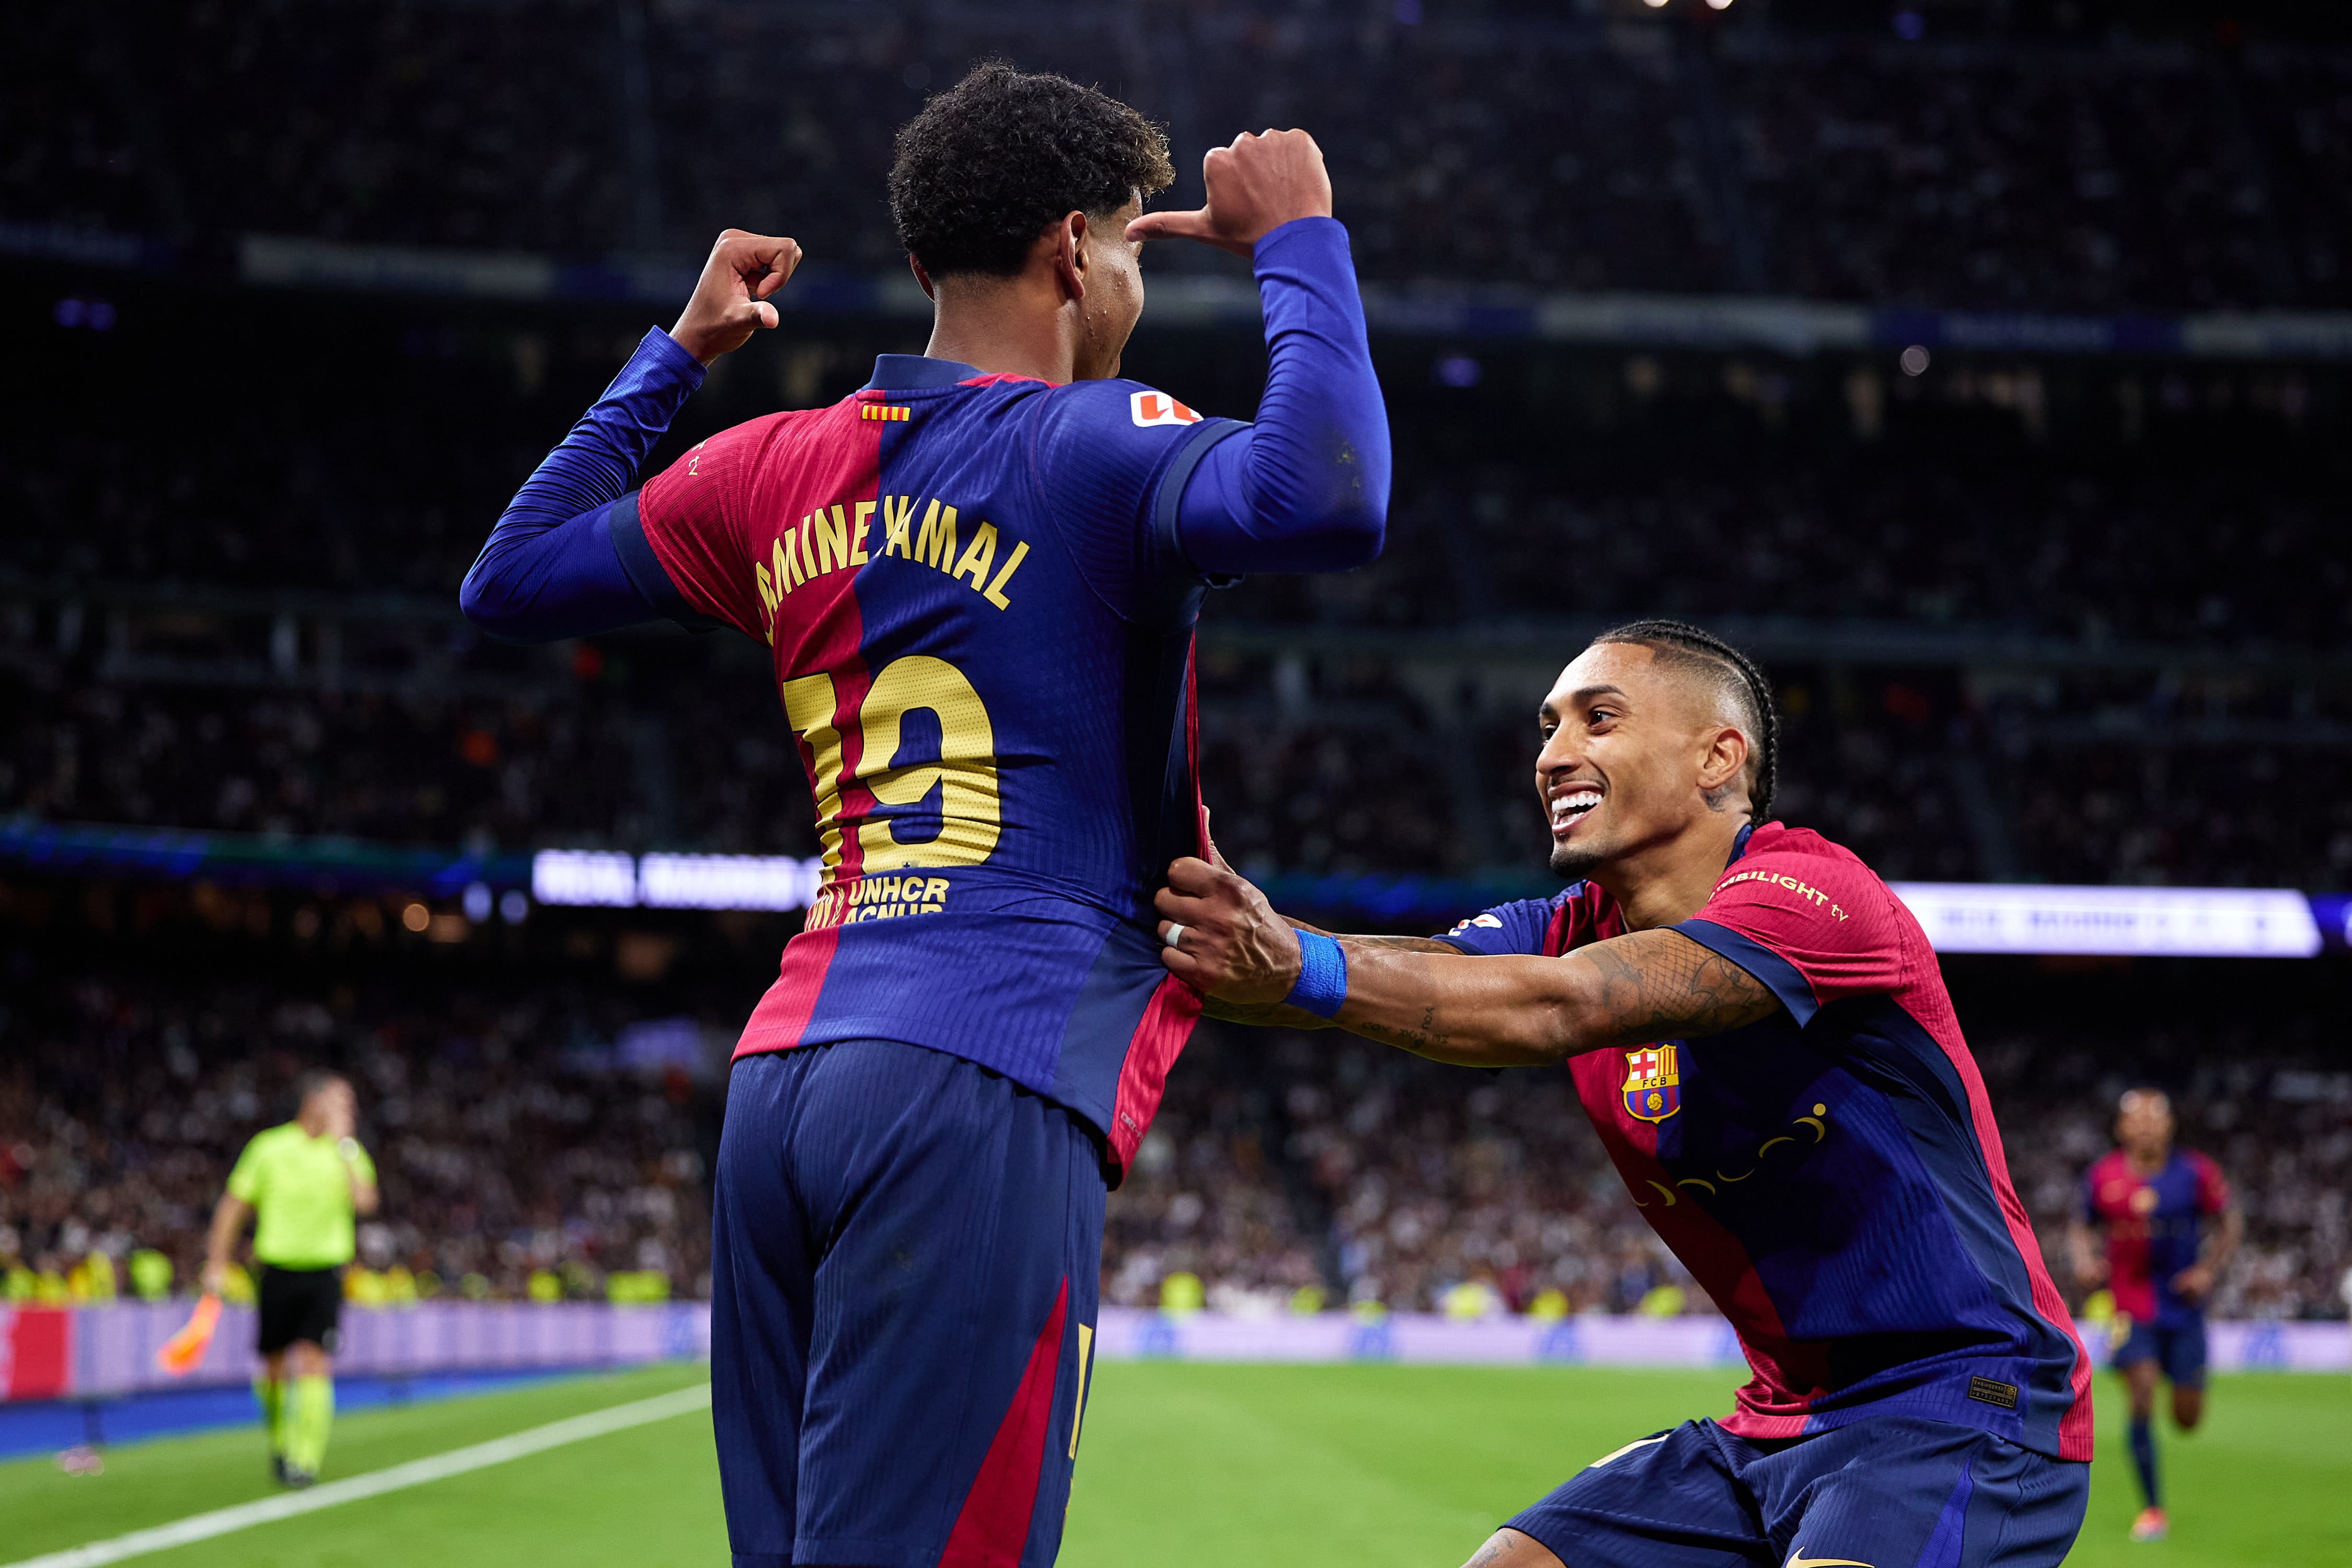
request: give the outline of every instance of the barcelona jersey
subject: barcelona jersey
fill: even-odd
[[[1739,966],[1774,992],[1783,1008],[1763,1022],[1710,1037],[1580,1054],[1569,1063],[1579,1096],[1639,1208],[1734,1325],[1753,1372],[1722,1428],[1745,1439],[1784,1439],[1885,1414],[1966,1424],[2058,1459],[2091,1458],[2090,1366],[2011,1183],[1982,1079],[1962,1037],[1930,943],[1908,910],[1855,856],[1808,831],[1771,823],[1749,830],[1704,908],[1674,929]],[[1620,910],[1598,885],[1582,882],[1553,898],[1506,905],[1464,921],[1447,939],[1467,952],[1558,955],[1625,931]]]
[[[1202,848],[1191,669],[1192,629],[1203,585],[1175,542],[1175,509],[1192,464],[1240,424],[1202,418],[1164,395],[1124,380],[1052,384],[914,356],[884,355],[870,385],[829,408],[773,414],[714,436],[646,485],[614,530],[620,549],[648,548],[691,610],[769,645],[782,706],[814,797],[824,872],[813,909],[742,1035],[737,1056],[866,1037],[906,1042],[966,1058],[1072,1110],[1101,1132],[1117,1174],[1140,1141],[1200,1005],[1158,963],[1150,898],[1169,861]]]
[[[2135,1322],[2167,1328],[2184,1326],[2201,1320],[2201,1307],[2175,1290],[2173,1279],[2196,1263],[2201,1244],[2200,1223],[2204,1216],[2221,1214],[2230,1205],[2227,1184],[2214,1161],[2194,1151],[2173,1150],[2161,1170],[2144,1176],[2120,1148],[2096,1161],[2085,1176],[2084,1201],[2086,1220],[2105,1228],[2110,1286],[2117,1311]]]

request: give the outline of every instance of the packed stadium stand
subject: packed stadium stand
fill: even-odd
[[[1112,1198],[1105,1285],[1111,1300],[1149,1305],[1167,1274],[1189,1271],[1207,1282],[1211,1303],[1245,1311],[1283,1311],[1302,1284],[1412,1310],[1527,1310],[1545,1291],[1559,1291],[1567,1310],[1711,1310],[1633,1206],[1560,1072],[1515,1068],[1497,1076],[1436,1065],[1340,1037],[1261,1036],[1223,1028],[1178,1078],[1138,1174]],[[2352,1238],[2339,1171],[2352,1145],[2352,1075],[2311,1066],[2331,1058],[2319,1039],[2256,1057],[2231,1032],[2155,1024],[2063,1035],[1990,1026],[1974,1031],[2019,1191],[2073,1300],[2085,1292],[2063,1274],[2065,1223],[2081,1209],[2081,1172],[2106,1149],[2114,1100],[2122,1088],[2171,1072],[2186,1107],[2180,1140],[2221,1162],[2248,1215],[2249,1240],[2218,1292],[2221,1317],[2340,1317]],[[1485,1286],[1492,1297],[1452,1297],[1461,1285]]]
[[[2108,312],[2342,304],[2351,63],[2327,49],[2131,39],[1822,37],[1761,26],[1643,26],[1554,10],[1446,16],[1416,5],[1350,16],[1319,6],[1082,11],[945,5],[895,22],[844,7],[409,0],[356,8],[308,0],[247,5],[147,4],[50,16],[13,59],[9,113],[23,123],[0,177],[7,218],[217,247],[250,232],[383,244],[583,255],[696,251],[724,224],[793,227],[819,269],[893,270],[899,260],[878,195],[892,129],[976,54],[999,53],[1100,82],[1167,121],[1182,146],[1280,121],[1322,131],[1368,277],[1689,293],[1767,292],[1943,307]]]
[[[602,1297],[618,1274],[702,1294],[725,1049],[797,917],[457,906],[455,892],[291,874],[242,882],[60,865],[26,849],[51,828],[235,835],[289,858],[349,841],[482,858],[556,848],[812,856],[809,793],[760,649],[665,628],[528,650],[484,640],[456,614],[456,584],[514,485],[614,371],[721,225],[793,233],[810,253],[788,330],[721,363],[655,460],[734,420],[846,395],[876,353],[922,348],[881,191],[893,128],[982,52],[1103,82],[1169,125],[1188,203],[1201,147],[1267,124],[1302,123],[1322,139],[1361,271],[1384,306],[1374,341],[1399,443],[1387,552],[1360,573],[1253,581],[1212,599],[1198,658],[1204,791],[1223,852],[1252,875],[1541,889],[1532,709],[1560,664],[1609,621],[1670,613],[1720,628],[1765,663],[1788,724],[1780,814],[1903,880],[2352,889],[2352,554],[2342,547],[2352,327],[2306,315],[2294,353],[2137,347],[2148,319],[2352,309],[2352,55],[2343,46],[2113,33],[1896,35],[1639,18],[1635,7],[1262,5],[1099,8],[773,6],[744,0],[131,4],[27,13],[0,64],[0,352],[44,393],[0,432],[0,1277],[14,1300],[95,1290],[90,1258],[160,1252],[186,1289],[229,1161],[312,1063],[352,1072],[385,1197],[361,1246],[370,1274],[464,1295]],[[1558,1073],[1475,1074],[1340,1039],[1204,1027],[1110,1212],[1104,1299],[1148,1306],[1181,1276],[1225,1310],[1710,1310],[1635,1213]],[[2052,1250],[2121,1087],[2160,1081],[2245,1200],[2252,1229],[2217,1303],[2222,1316],[2344,1316],[2352,1072],[2314,1020],[2342,1014],[2336,951],[2286,983],[2214,984],[2199,962],[1962,960],[1952,971],[2027,1204]],[[1629,294],[1729,309],[1866,307],[1893,330],[1931,312],[2096,319],[2105,333],[1897,351],[1911,340],[1701,342],[1680,327],[1563,336],[1542,311]],[[1255,328],[1181,313],[1238,268],[1171,247],[1127,370],[1217,414],[1248,415],[1264,363]],[[248,264],[257,236],[348,247],[334,290],[261,286]],[[1341,905],[1326,918],[1414,931],[1443,922]]]
[[[554,1277],[565,1296],[603,1299],[610,1274],[654,1271],[681,1292],[708,1292],[709,1244],[705,1164],[715,1147],[716,1116],[694,1020],[679,1016],[647,1029],[621,996],[571,988],[378,978],[343,982],[317,996],[263,970],[231,979],[148,968],[47,974],[21,947],[8,952],[7,1044],[0,1087],[0,1266],[9,1300],[61,1299],[76,1267],[95,1252],[120,1260],[143,1249],[163,1254],[180,1289],[192,1288],[203,1262],[205,1228],[237,1152],[255,1132],[289,1118],[296,1076],[308,1065],[332,1064],[360,1085],[386,1197],[382,1218],[362,1226],[358,1264],[425,1293],[522,1299],[538,1273]]]
[[[324,1061],[363,1085],[362,1131],[384,1173],[384,1217],[362,1232],[361,1263],[445,1291],[521,1298],[545,1274],[568,1296],[602,1296],[611,1272],[659,1271],[681,1295],[708,1290],[707,1186],[728,1021],[720,1006],[648,1021],[641,987],[424,964],[353,968],[314,993],[246,958],[207,980],[126,963],[53,973],[32,946],[6,952],[11,1002],[0,1024],[0,1265],[18,1296],[61,1291],[85,1257],[159,1250],[185,1287],[201,1258],[204,1218],[244,1140],[284,1116],[296,1071]],[[1109,1203],[1105,1299],[1150,1306],[1171,1275],[1201,1279],[1208,1306],[1247,1313],[1292,1310],[1297,1293],[1413,1310],[1524,1310],[1549,1290],[1570,1310],[1710,1310],[1633,1206],[1559,1071],[1447,1068],[1358,1041],[1208,1026],[1191,1049],[1129,1180]],[[2181,1141],[2219,1160],[2249,1215],[2249,1241],[2220,1288],[2223,1317],[2340,1317],[2352,1236],[2340,1174],[2352,1152],[2352,1079],[2308,1024],[2282,1039],[2223,1022],[2193,970],[2015,981],[1976,968],[1957,976],[2020,1189],[2053,1259],[2122,1087],[2169,1083],[2184,1106]],[[308,939],[347,952],[400,945],[381,925]],[[2075,1031],[2052,1032],[2050,1001],[2063,994],[2063,1011],[2107,1016]]]

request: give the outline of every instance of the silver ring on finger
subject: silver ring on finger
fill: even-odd
[[[1183,924],[1171,922],[1168,929],[1163,934],[1161,939],[1164,946],[1170,949],[1181,949],[1181,938],[1186,928]]]

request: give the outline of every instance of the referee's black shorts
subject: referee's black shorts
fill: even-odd
[[[257,1287],[258,1352],[265,1356],[278,1353],[299,1341],[316,1343],[331,1355],[338,1351],[340,1314],[342,1299],[342,1268],[299,1269],[263,1264]]]

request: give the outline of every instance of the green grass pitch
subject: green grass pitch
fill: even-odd
[[[1593,1458],[1677,1419],[1725,1408],[1730,1383],[1723,1374],[1567,1368],[1481,1369],[1346,1365],[1284,1367],[1117,1363],[1102,1365],[1088,1413],[1062,1563],[1075,1568],[1336,1564],[1454,1568],[1496,1523]],[[495,1467],[135,1560],[165,1568],[383,1568],[386,1563],[701,1566],[727,1560],[708,1417],[696,1412]],[[2137,1502],[2123,1450],[2114,1380],[2101,1378],[2101,1446],[2090,1516],[2071,1563],[2083,1568],[2298,1568],[2352,1563],[2352,1378],[2266,1373],[2217,1378],[2205,1432],[2164,1442],[2174,1539],[2136,1547],[2124,1535]],[[102,1477],[68,1478],[45,1458],[0,1464],[0,1564],[268,1494],[256,1434],[248,1428],[112,1448]],[[337,1423],[329,1478],[352,1475],[694,1383],[701,1372],[675,1366],[563,1382],[486,1396],[357,1415]]]

